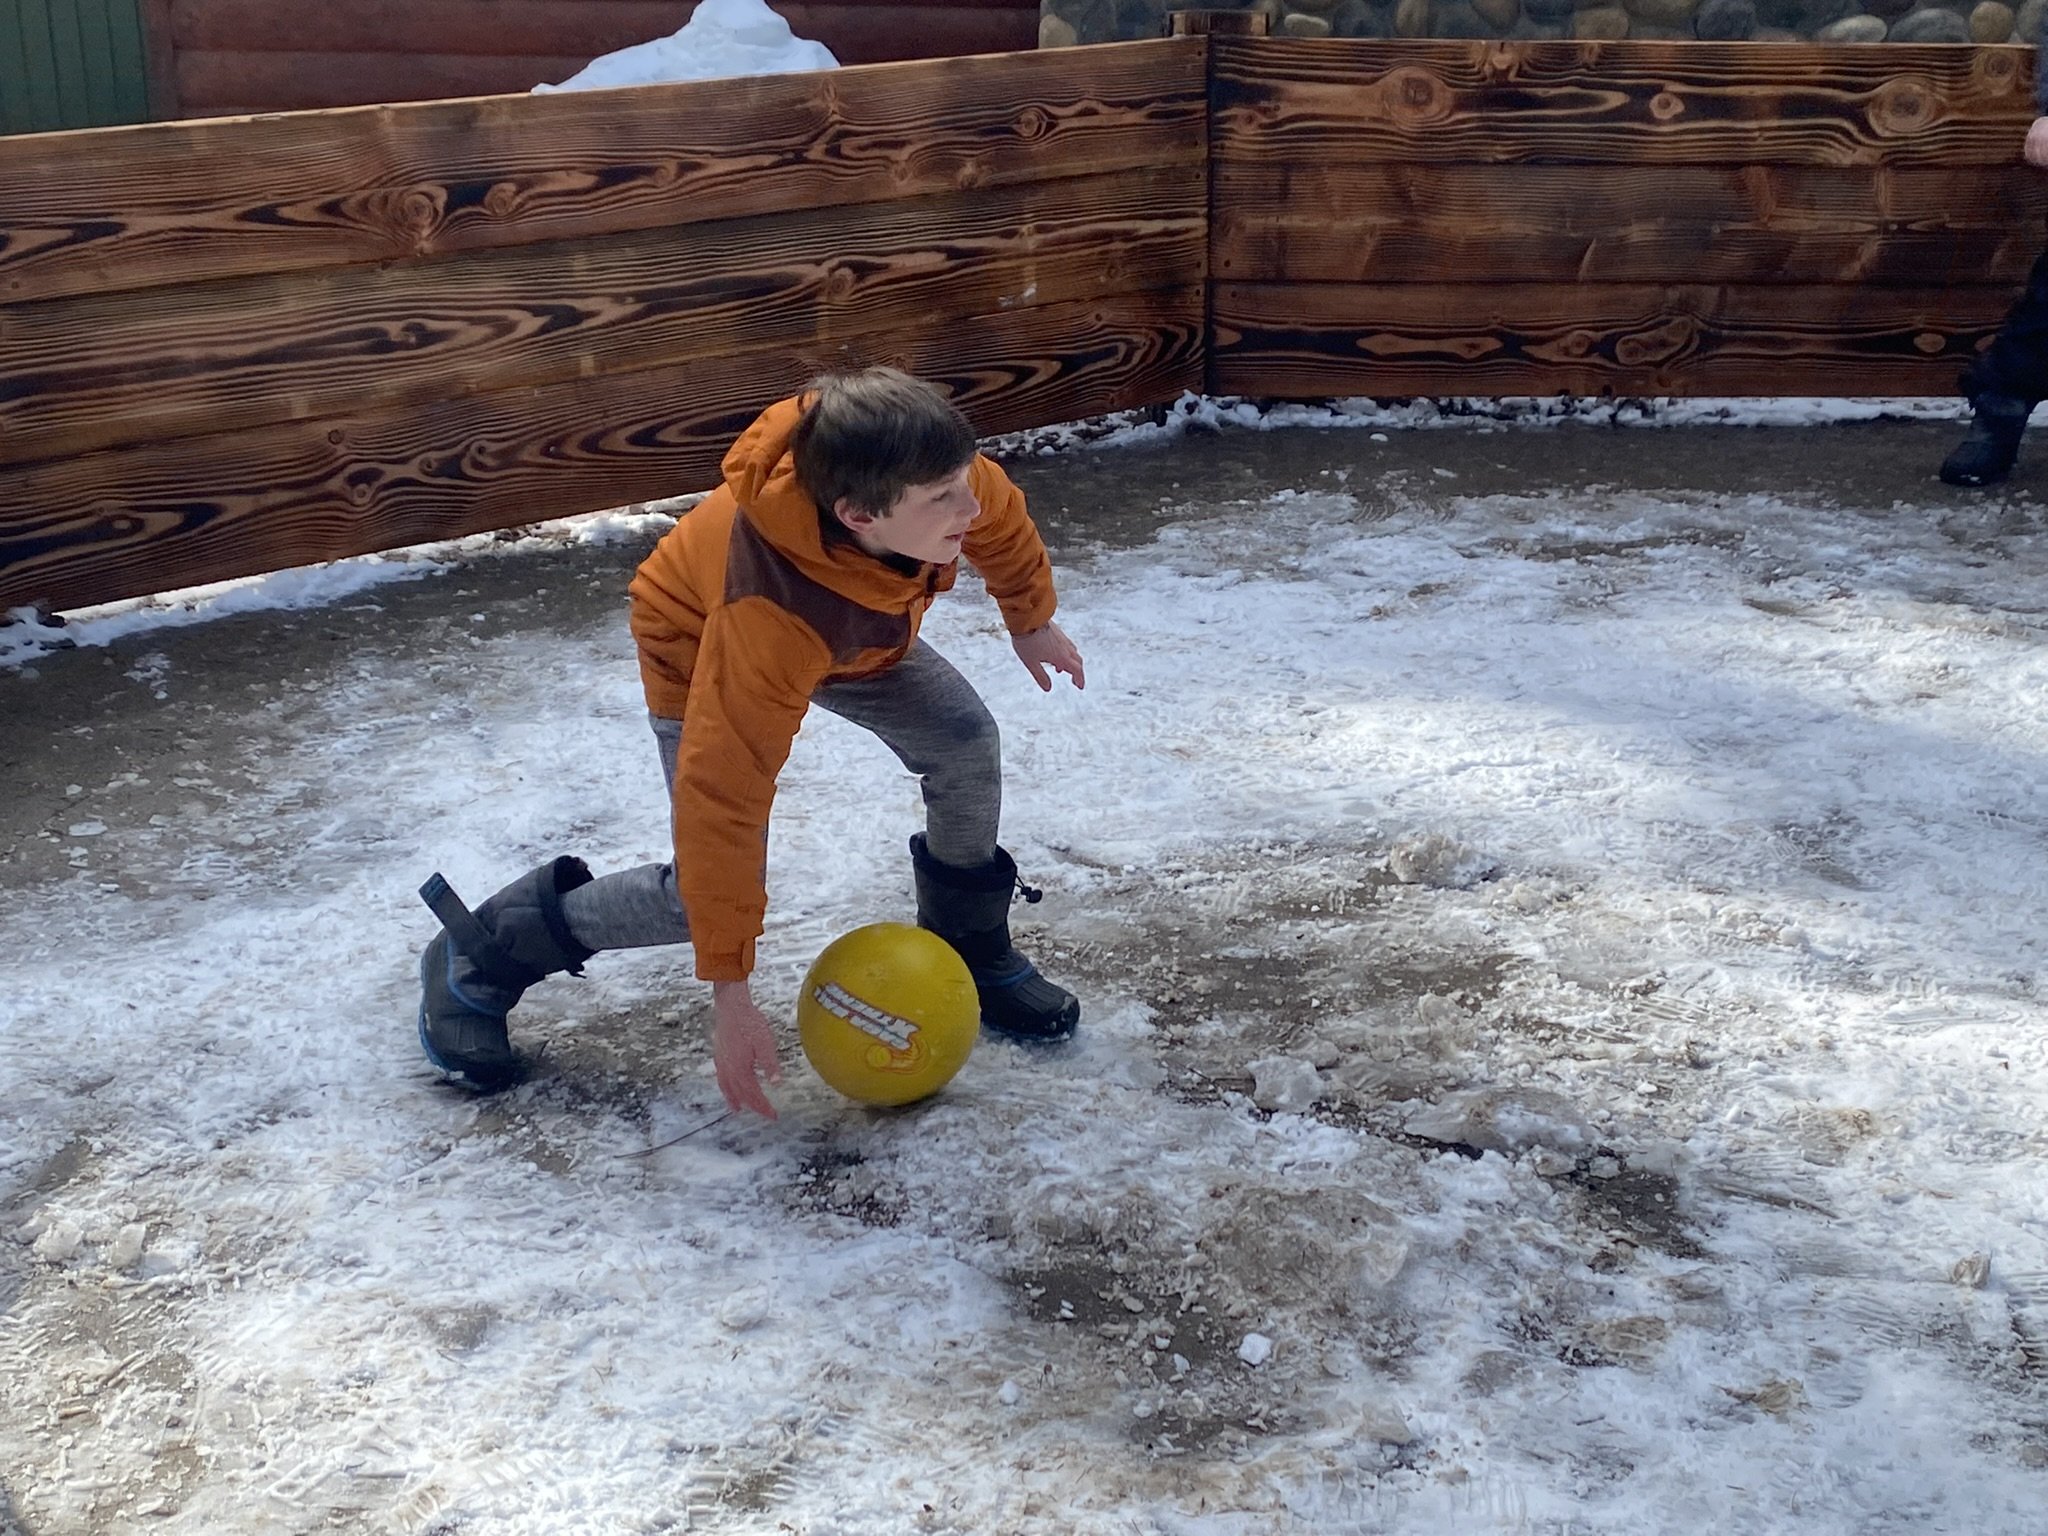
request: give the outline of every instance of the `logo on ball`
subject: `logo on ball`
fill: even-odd
[[[885,1012],[848,993],[836,983],[827,983],[818,987],[812,995],[815,1002],[829,1013],[875,1038],[880,1043],[867,1049],[864,1059],[876,1071],[914,1071],[926,1054],[918,1040],[919,1027],[910,1021]]]

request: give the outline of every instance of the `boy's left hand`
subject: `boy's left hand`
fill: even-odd
[[[1051,673],[1056,671],[1067,675],[1078,690],[1085,687],[1083,664],[1079,650],[1055,622],[1049,622],[1039,629],[1012,637],[1013,648],[1042,691],[1050,691],[1053,685]]]

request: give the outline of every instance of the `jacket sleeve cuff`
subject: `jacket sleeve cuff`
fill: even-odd
[[[695,953],[695,973],[698,979],[708,982],[744,981],[750,976],[755,964],[755,941],[749,940],[736,947],[723,945],[697,947]]]
[[[1052,620],[1057,606],[1055,595],[1048,591],[1041,595],[1031,595],[1006,602],[999,602],[1009,633],[1014,636],[1027,634],[1043,627]]]

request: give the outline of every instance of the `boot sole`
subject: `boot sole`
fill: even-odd
[[[485,1095],[502,1091],[518,1083],[525,1075],[522,1064],[515,1060],[507,1064],[502,1074],[494,1072],[482,1078],[471,1075],[472,1069],[452,1066],[435,1051],[429,1036],[423,1007],[417,1018],[418,1036],[422,1051],[431,1066],[441,1073],[445,1081],[474,1094]]]
[[[502,1071],[489,1071],[481,1076],[474,1075],[476,1068],[451,1065],[434,1046],[429,1031],[425,998],[427,987],[427,966],[432,950],[431,945],[422,954],[420,965],[422,992],[422,1001],[416,1015],[416,1029],[422,1051],[429,1063],[452,1084],[479,1095],[495,1093],[513,1085],[525,1074],[516,1056],[505,1063]]]
[[[1050,1029],[1041,1031],[1012,1029],[999,1024],[984,1015],[981,1021],[982,1031],[1022,1045],[1057,1045],[1071,1040],[1077,1032],[1079,1020],[1079,1009],[1077,1005],[1071,1017],[1053,1025]]]
[[[983,1031],[1016,1044],[1029,1047],[1062,1045],[1071,1041],[1077,1032],[1075,1028],[1070,1028],[1058,1033],[1021,1033],[983,1023]]]

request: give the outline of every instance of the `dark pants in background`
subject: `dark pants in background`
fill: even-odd
[[[2033,266],[2024,292],[2012,309],[1990,348],[1963,372],[1963,392],[1974,402],[1986,395],[2003,395],[2032,405],[2048,399],[2048,250],[2044,250]]]

